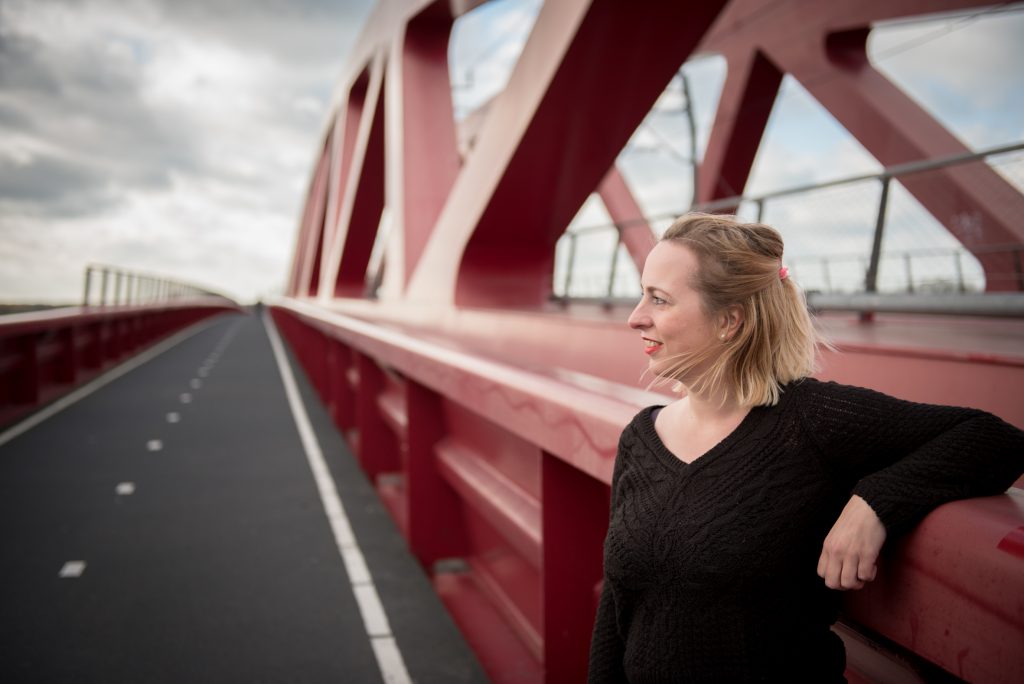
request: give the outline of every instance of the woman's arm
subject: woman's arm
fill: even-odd
[[[613,587],[605,572],[591,641],[588,670],[588,684],[604,683],[609,684],[626,681],[623,664],[625,645],[619,631],[617,611]],[[619,483],[627,452],[623,442],[625,430],[617,446],[610,493],[609,527],[614,519],[614,512],[619,504],[620,489]]]
[[[964,413],[962,420],[940,432],[913,450],[882,468],[862,476],[853,492],[866,500],[891,534],[900,534],[909,530],[937,506],[955,500],[1004,493],[1024,471],[1024,432],[985,412],[969,409],[950,409]]]
[[[623,666],[624,645],[618,631],[614,595],[609,582],[605,577],[602,589],[591,642],[588,671],[588,684],[626,682]]]
[[[907,531],[937,506],[953,500],[1002,493],[1024,470],[1024,433],[992,415],[979,410],[908,402],[869,390],[826,383],[812,383],[805,419],[827,462],[853,484],[854,494],[825,540],[817,571],[831,588],[858,589],[875,577],[875,562],[886,537]]]

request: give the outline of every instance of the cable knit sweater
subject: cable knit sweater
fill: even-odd
[[[845,655],[842,643],[828,628],[837,617],[841,593],[827,588],[815,572],[823,540],[853,492],[864,498],[878,515],[891,536],[907,530],[938,505],[951,500],[1002,493],[1024,469],[1024,433],[983,411],[906,402],[870,390],[807,379],[785,386],[779,405],[755,407],[729,436],[691,464],[680,461],[664,445],[655,431],[651,406],[641,411],[622,433],[613,476],[610,523],[605,545],[605,579],[591,645],[589,682],[651,682],[844,681]]]

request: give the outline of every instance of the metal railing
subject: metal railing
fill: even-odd
[[[874,288],[858,288],[852,292],[877,292],[882,291],[908,293],[958,293],[979,292],[984,290],[983,274],[977,268],[968,273],[968,265],[973,264],[977,254],[1010,254],[1013,267],[1012,272],[993,274],[998,278],[1018,283],[1019,289],[1024,289],[1024,272],[1022,268],[1024,244],[1008,244],[975,248],[973,253],[962,248],[946,249],[890,250],[879,255],[874,276]],[[834,254],[803,256],[786,259],[791,272],[799,280],[806,290],[834,294],[852,291],[835,282],[834,274],[837,267],[852,263],[859,272],[865,274],[865,284],[870,270],[869,257],[861,255]],[[879,272],[889,273],[890,286],[884,288],[878,283]],[[921,263],[939,264],[931,269],[922,268]],[[881,269],[883,261],[892,264],[889,268]]]
[[[191,284],[169,278],[135,272],[111,266],[101,265],[88,265],[85,270],[82,305],[86,307],[94,305],[99,306],[114,306],[140,304],[199,297],[217,297],[231,301],[225,295]],[[93,302],[93,283],[97,283],[96,302]]]
[[[1024,150],[1024,142],[937,159],[896,165],[877,173],[858,175],[822,183],[803,185],[753,196],[735,196],[692,206],[689,211],[730,211],[753,210],[751,218],[762,221],[771,201],[802,196],[830,188],[849,187],[867,182],[880,184],[869,252],[819,255],[798,255],[787,257],[787,264],[808,290],[827,293],[876,293],[880,290],[905,293],[967,293],[984,289],[984,276],[974,257],[978,254],[1009,254],[1011,266],[1006,273],[989,274],[1015,283],[1017,289],[1024,291],[1024,244],[1008,244],[976,248],[973,253],[961,248],[935,248],[883,250],[883,239],[888,222],[887,215],[892,201],[891,182],[907,176],[960,164],[975,162],[994,156]],[[666,225],[684,211],[613,223],[585,226],[564,234],[557,249],[564,257],[555,261],[562,266],[555,278],[555,299],[613,299],[639,295],[639,282],[634,268],[621,268],[620,259],[628,259],[619,236],[622,228],[645,223]],[[603,241],[604,245],[591,250],[590,260],[583,252],[582,242]],[[880,287],[880,273],[884,270],[890,284]],[[590,265],[589,273],[581,272],[580,263]],[[595,253],[607,254],[611,246],[611,257],[600,257]],[[929,262],[939,268],[925,268]],[[604,265],[594,267],[599,258]]]

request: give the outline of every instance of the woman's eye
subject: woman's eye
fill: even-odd
[[[651,302],[657,305],[664,304],[665,300],[661,298],[654,295],[651,295]]]

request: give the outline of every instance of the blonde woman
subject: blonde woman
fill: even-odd
[[[622,432],[613,476],[610,523],[605,545],[605,580],[591,644],[590,682],[647,682],[846,681],[843,643],[829,630],[838,613],[840,589],[858,589],[875,578],[876,560],[886,538],[909,529],[935,507],[950,500],[1003,493],[1024,469],[1024,433],[980,410],[909,403],[874,391],[813,380],[817,339],[802,295],[783,264],[783,241],[777,231],[765,225],[743,223],[732,217],[692,214],[675,221],[649,255],[642,276],[643,297],[628,322],[640,334],[652,373],[682,386],[685,396],[666,406],[644,408]]]

